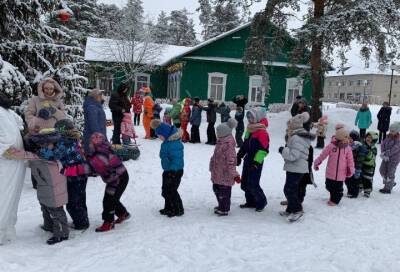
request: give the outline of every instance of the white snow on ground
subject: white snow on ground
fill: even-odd
[[[168,219],[157,212],[163,205],[161,194],[161,168],[158,156],[160,141],[143,140],[143,128],[138,128],[142,154],[139,160],[126,163],[131,179],[122,200],[133,215],[132,219],[108,233],[95,233],[93,229],[101,223],[102,198],[105,186],[100,179],[90,179],[87,191],[91,228],[83,233],[71,231],[71,240],[50,247],[44,243],[49,236],[38,227],[42,222],[40,209],[28,173],[21,200],[17,228],[18,240],[0,248],[0,271],[38,271],[42,272],[67,271],[216,271],[330,271],[399,271],[400,261],[398,255],[400,244],[400,229],[398,225],[400,214],[400,193],[397,187],[391,195],[382,195],[376,190],[382,186],[380,175],[376,172],[373,192],[370,199],[360,198],[354,200],[344,197],[339,207],[327,207],[328,194],[324,187],[324,170],[317,172],[315,176],[319,187],[315,189],[309,185],[304,205],[305,215],[302,221],[290,224],[277,214],[283,208],[278,204],[284,197],[282,190],[286,173],[282,171],[283,161],[277,151],[284,142],[283,136],[289,113],[269,114],[271,141],[270,153],[265,161],[261,184],[268,198],[268,206],[263,213],[239,209],[238,205],[243,203],[244,196],[238,185],[233,188],[231,215],[222,218],[214,215],[213,211],[216,201],[212,191],[208,166],[213,147],[202,144],[185,144],[185,172],[180,189],[185,208],[184,217]],[[330,119],[329,131],[333,132],[334,122],[340,121],[353,128],[355,112],[347,109],[336,109],[332,105],[326,112]],[[202,141],[206,140],[206,123],[201,125]],[[400,120],[395,108],[392,116],[394,120]],[[379,107],[371,107],[375,117]]]

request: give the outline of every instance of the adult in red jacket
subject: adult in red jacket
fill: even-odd
[[[180,115],[181,126],[182,132],[182,142],[187,142],[190,140],[190,136],[187,130],[188,125],[190,120],[191,113],[190,102],[191,104],[191,99],[189,98],[185,98],[183,101],[184,106]]]
[[[141,90],[138,91],[137,91],[133,97],[132,97],[130,102],[132,106],[132,110],[134,114],[134,125],[140,126],[140,116],[142,112],[143,102],[143,94]]]

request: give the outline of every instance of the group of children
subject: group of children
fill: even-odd
[[[38,182],[37,194],[42,210],[44,222],[42,229],[54,233],[47,243],[54,244],[68,239],[69,231],[64,205],[72,218],[75,229],[83,230],[89,227],[85,190],[88,176],[100,176],[106,185],[103,201],[103,224],[95,230],[101,232],[108,231],[129,218],[130,214],[120,201],[129,181],[129,175],[121,160],[115,155],[105,135],[95,132],[90,138],[89,149],[84,151],[80,147],[80,134],[71,121],[64,119],[57,122],[54,129],[45,129],[29,135],[27,140],[32,146],[33,153],[11,148],[5,154],[7,158],[29,160],[33,175]],[[365,197],[369,197],[372,191],[372,183],[376,165],[377,149],[375,145],[378,138],[375,132],[367,132],[364,140],[355,130],[348,133],[342,124],[335,125],[335,134],[314,163],[311,144],[316,137],[309,129],[310,116],[306,111],[292,117],[287,124],[286,145],[278,148],[283,158],[286,175],[284,190],[287,207],[281,214],[290,222],[294,222],[303,216],[303,204],[305,193],[305,186],[313,181],[311,164],[317,172],[322,162],[328,157],[326,172],[326,188],[330,194],[328,205],[333,206],[338,205],[343,195],[343,183],[348,187],[348,197],[355,198],[363,191]],[[268,123],[265,110],[261,108],[253,108],[246,112],[248,122],[243,143],[236,136],[236,141],[232,134],[233,129],[244,132],[243,109],[238,109],[234,119],[227,119],[216,127],[215,147],[209,166],[213,188],[219,205],[213,209],[216,215],[225,216],[229,214],[232,185],[239,183],[245,194],[245,202],[240,208],[253,209],[258,212],[263,211],[267,203],[267,199],[260,185],[264,159],[269,154],[269,135],[267,131]],[[184,215],[184,207],[178,191],[184,171],[184,131],[176,126],[156,118],[149,123],[155,134],[162,142],[160,152],[162,171],[162,195],[166,201],[159,214],[171,217]],[[393,123],[390,127],[390,133],[382,144],[380,172],[383,178],[384,188],[379,191],[388,195],[396,184],[394,180],[396,168],[400,161],[400,123]],[[324,115],[319,121],[317,127],[318,138],[325,138],[327,119]],[[122,123],[122,131],[130,131],[135,135],[131,116],[125,114],[127,127]],[[235,169],[244,162],[241,176]],[[316,147],[324,147],[323,139],[319,139]],[[240,148],[236,154],[237,144]]]
[[[129,175],[121,160],[115,155],[106,137],[100,133],[95,133],[90,137],[89,150],[82,151],[80,142],[82,136],[70,120],[63,119],[56,122],[54,129],[43,129],[36,133],[31,133],[27,135],[26,139],[29,144],[31,152],[10,148],[3,156],[13,159],[29,161],[32,173],[37,182],[37,197],[41,207],[44,222],[41,228],[53,234],[46,242],[50,245],[69,239],[69,228],[64,208],[64,204],[73,221],[72,227],[77,230],[86,230],[89,226],[89,221],[86,204],[86,185],[88,176],[100,176],[106,185],[103,201],[103,210],[102,217],[104,221],[100,227],[96,228],[96,232],[103,232],[113,229],[115,224],[120,224],[130,217],[129,213],[120,201],[122,195],[129,181]]]

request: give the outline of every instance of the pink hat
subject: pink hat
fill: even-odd
[[[338,141],[342,141],[346,139],[345,138],[349,137],[349,133],[348,132],[345,128],[343,124],[337,124],[335,127],[336,131],[335,133],[335,137]]]

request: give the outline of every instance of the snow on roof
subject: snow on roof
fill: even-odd
[[[251,22],[247,22],[249,23],[244,24],[233,29],[223,33],[217,36],[207,40],[187,50],[176,56],[174,57],[177,58],[178,58],[188,54],[205,46],[223,38],[229,35],[247,27],[251,25]]]
[[[135,43],[127,41],[122,41],[109,39],[88,37],[86,45],[85,56],[85,61],[112,62],[139,62],[143,64],[149,64],[162,66],[166,64],[177,56],[191,49],[191,47],[158,44],[152,43],[144,44],[146,43]]]

